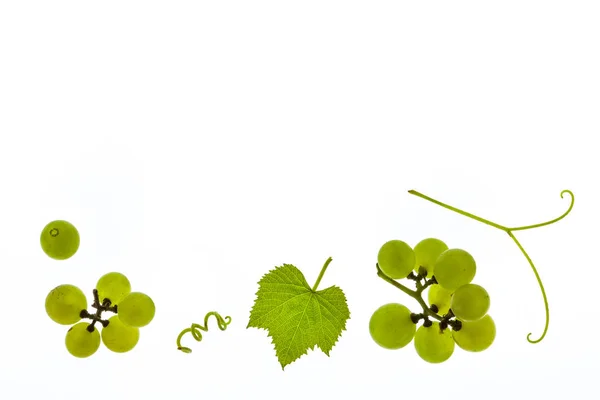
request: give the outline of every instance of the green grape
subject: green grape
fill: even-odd
[[[473,280],[476,272],[476,264],[474,259],[467,251],[460,249],[449,249],[442,253],[436,261],[434,268],[434,274],[437,281],[444,288],[453,292],[460,287],[469,283]]]
[[[69,284],[65,284],[56,287],[46,296],[45,307],[47,315],[55,322],[64,325],[71,325],[77,322],[81,319],[80,312],[87,309],[87,301],[85,296],[81,290],[77,287]]]
[[[104,344],[111,351],[119,353],[124,353],[133,349],[139,340],[139,328],[133,327],[123,324],[117,315],[110,317],[108,326],[102,329],[101,339]]]
[[[77,229],[69,222],[61,220],[57,220],[49,223],[45,226],[41,234],[40,240],[41,246],[46,255],[57,260],[65,260],[73,256],[78,250],[80,243],[80,237]]]
[[[410,315],[411,313],[409,309],[403,305],[395,303],[389,303],[378,308],[371,317],[369,324],[369,329],[371,336],[376,343],[382,347],[388,349],[399,349],[407,345],[413,339],[416,329],[416,324],[412,322]]]
[[[411,272],[415,264],[415,254],[412,248],[405,242],[398,240],[391,240],[382,245],[378,253],[378,264],[381,270],[389,277],[393,279],[402,279],[407,277]]]
[[[459,347],[466,351],[477,352],[483,351],[490,347],[494,340],[496,335],[496,329],[494,321],[489,314],[480,319],[475,321],[461,321],[462,325],[461,329],[452,333],[454,340]]]
[[[414,270],[419,274],[421,266],[427,271],[427,278],[431,278],[434,273],[434,266],[437,259],[444,251],[448,250],[448,246],[441,240],[433,238],[428,238],[421,241],[414,247],[414,251],[416,259]]]
[[[118,306],[117,311],[119,318],[125,324],[134,327],[141,327],[145,326],[151,322],[155,314],[155,305],[151,298],[145,294],[138,292],[132,292],[123,299]]]
[[[430,327],[420,326],[416,332],[414,340],[415,348],[419,356],[424,360],[431,363],[440,363],[449,359],[454,352],[455,344],[450,329],[445,329],[442,333],[438,322],[433,322]]]
[[[98,349],[100,345],[100,335],[97,329],[94,326],[93,333],[87,330],[89,323],[85,322],[80,322],[70,328],[66,335],[65,342],[68,352],[74,356],[80,358],[85,358],[94,354]]]
[[[452,296],[452,292],[444,288],[438,284],[434,284],[429,287],[428,293],[428,302],[430,306],[434,304],[438,307],[438,314],[443,316],[443,315],[447,314],[450,308]]]
[[[97,283],[96,288],[98,291],[99,298],[101,303],[107,298],[111,301],[111,305],[116,305],[126,296],[131,292],[131,286],[127,277],[120,273],[116,272],[111,272],[102,276]]]
[[[452,297],[451,306],[454,315],[462,321],[473,321],[478,320],[484,316],[488,312],[490,305],[490,298],[488,292],[481,286],[474,284],[466,284],[457,289]]]

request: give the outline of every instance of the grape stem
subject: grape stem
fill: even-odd
[[[377,270],[377,275],[385,281],[391,284],[413,298],[422,306],[424,315],[431,317],[439,321],[442,321],[443,317],[431,311],[425,302],[422,298],[422,293],[426,287],[433,283],[435,283],[435,279],[429,280],[424,286],[420,281],[420,279],[411,272],[408,278],[416,281],[417,288],[416,290],[412,290],[386,275],[381,269],[377,262],[376,266]]]
[[[535,275],[541,291],[544,303],[546,316],[545,325],[542,335],[537,340],[531,340],[532,333],[527,334],[527,341],[531,343],[538,343],[542,341],[548,331],[549,323],[549,306],[545,290],[539,274],[530,257],[513,233],[515,231],[532,229],[552,224],[559,221],[568,215],[571,211],[574,205],[574,194],[569,190],[563,190],[560,195],[563,199],[565,193],[569,194],[571,198],[570,204],[567,210],[561,216],[546,222],[531,225],[516,227],[507,227],[483,218],[441,202],[423,194],[415,190],[409,190],[408,193],[419,197],[445,208],[503,231],[507,233],[511,239],[515,242],[518,247],[527,260]]]
[[[207,313],[204,320],[204,326],[199,324],[193,323],[190,328],[187,328],[182,331],[177,338],[177,349],[185,353],[190,353],[193,351],[187,347],[181,346],[181,339],[186,333],[190,332],[195,340],[199,342],[202,340],[202,334],[200,331],[208,332],[208,320],[211,315],[214,315],[217,320],[218,327],[223,332],[231,322],[231,318],[232,317],[228,316],[224,318],[216,312],[212,311]]]
[[[102,312],[107,311],[117,313],[117,305],[111,306],[111,301],[108,299],[104,299],[103,303],[101,304],[99,299],[99,295],[97,289],[93,290],[94,301],[92,305],[93,308],[97,308],[95,314],[90,314],[87,310],[83,310],[79,313],[81,318],[85,318],[92,319],[91,324],[87,328],[88,332],[93,332],[95,323],[98,322],[102,324],[105,329],[109,325],[109,321],[101,319]]]

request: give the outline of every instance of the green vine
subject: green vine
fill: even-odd
[[[202,335],[201,331],[208,332],[208,320],[211,315],[214,315],[217,320],[218,328],[223,332],[231,322],[231,318],[232,317],[228,316],[224,318],[216,312],[213,311],[206,314],[204,321],[204,326],[194,323],[190,327],[185,329],[181,332],[177,338],[177,349],[185,353],[190,353],[193,351],[187,347],[181,346],[181,339],[186,333],[190,332],[195,340],[199,342],[202,340]]]
[[[549,306],[545,290],[538,272],[530,257],[512,232],[517,231],[531,229],[549,225],[559,221],[568,215],[574,206],[574,194],[569,190],[563,190],[560,197],[563,198],[565,193],[569,194],[571,198],[571,202],[569,207],[566,212],[559,217],[549,221],[537,224],[510,228],[493,222],[470,213],[451,206],[434,199],[414,190],[409,190],[408,193],[422,198],[447,209],[501,230],[507,233],[517,245],[529,263],[534,273],[541,290],[544,302],[546,317],[545,326],[542,334],[539,339],[535,340],[530,339],[532,332],[527,335],[528,342],[533,343],[539,343],[545,336],[547,332],[549,324]],[[426,305],[420,297],[420,292],[417,296],[420,298],[416,298],[417,293],[406,288],[401,290],[420,301],[421,305]],[[378,276],[380,271],[378,267]]]

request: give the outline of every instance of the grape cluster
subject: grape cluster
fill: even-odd
[[[127,276],[117,272],[111,272],[102,276],[93,291],[94,299],[92,306],[96,311],[93,315],[87,311],[87,301],[85,295],[78,287],[68,284],[63,284],[51,290],[46,299],[45,306],[47,315],[55,322],[62,325],[72,325],[66,335],[65,341],[66,347],[70,354],[76,357],[83,358],[91,356],[98,350],[101,340],[109,350],[119,353],[124,353],[133,349],[139,341],[139,328],[148,325],[155,316],[155,305],[152,299],[144,293],[138,292],[131,292],[131,286]],[[107,319],[102,319],[102,314],[106,311],[117,314]],[[97,321],[102,326],[101,335],[96,326]],[[79,322],[83,319],[92,319],[91,323],[85,322]]]
[[[371,337],[380,346],[387,349],[401,349],[414,340],[415,350],[422,359],[431,363],[440,363],[447,360],[453,355],[456,344],[465,351],[476,352],[482,351],[490,347],[496,336],[495,322],[487,313],[490,306],[490,298],[488,292],[482,287],[472,282],[476,273],[476,263],[473,257],[465,250],[454,248],[450,249],[443,241],[433,238],[427,238],[418,243],[413,249],[405,242],[398,240],[387,241],[379,250],[377,268],[379,276],[417,300],[423,309],[423,313],[412,313],[406,306],[396,303],[384,304],[372,314],[369,325]],[[416,290],[412,290],[395,280],[406,279],[416,282]],[[428,306],[423,299],[422,294],[428,288]],[[416,326],[422,320],[421,326]]]

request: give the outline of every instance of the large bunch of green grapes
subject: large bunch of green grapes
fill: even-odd
[[[378,274],[385,279],[416,299],[425,307],[421,296],[426,289],[429,308],[424,308],[422,313],[412,313],[406,306],[396,303],[385,304],[373,312],[369,324],[370,334],[375,343],[386,349],[401,349],[413,340],[416,353],[425,361],[431,363],[441,363],[450,359],[454,352],[456,346],[464,350],[474,352],[482,351],[490,347],[495,338],[495,324],[488,312],[490,305],[490,296],[482,286],[472,283],[476,273],[476,262],[472,255],[463,249],[449,248],[443,241],[433,238],[428,238],[418,242],[414,249],[405,242],[398,240],[392,240],[385,243],[378,252]],[[400,283],[401,279],[415,281],[416,289],[412,291]],[[422,324],[417,328],[421,320]]]

